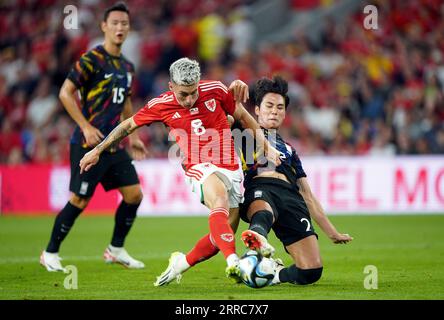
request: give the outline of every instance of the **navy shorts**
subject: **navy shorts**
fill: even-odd
[[[106,191],[121,187],[139,184],[138,176],[134,166],[132,163],[132,159],[124,149],[120,149],[115,152],[110,152],[104,151],[101,155],[98,163],[89,169],[90,170],[81,174],[79,164],[82,158],[90,149],[84,148],[77,144],[70,144],[70,151],[71,172],[70,187],[70,191],[81,197],[91,197],[100,182]]]
[[[259,177],[251,180],[244,193],[244,201],[240,207],[240,215],[243,221],[249,223],[247,216],[248,208],[253,201],[258,200],[262,200],[268,203],[271,207],[275,217],[275,221],[272,228],[279,240],[286,246],[290,245],[311,235],[318,237],[314,230],[306,203],[301,194],[299,193],[298,188],[285,181],[275,178],[263,177]]]

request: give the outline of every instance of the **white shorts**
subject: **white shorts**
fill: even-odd
[[[244,200],[241,191],[241,186],[243,175],[241,167],[235,171],[217,167],[216,165],[209,163],[202,163],[192,166],[189,170],[185,172],[185,182],[191,186],[193,192],[199,196],[201,203],[204,203],[203,186],[204,181],[212,174],[215,173],[224,183],[228,192],[230,208],[238,208],[240,203]]]

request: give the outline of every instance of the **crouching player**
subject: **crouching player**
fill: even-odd
[[[347,243],[354,239],[347,234],[340,234],[325,214],[319,202],[312,193],[300,160],[294,148],[286,143],[277,132],[285,118],[289,100],[287,93],[288,83],[280,77],[275,77],[271,80],[266,78],[257,81],[253,89],[256,116],[265,136],[280,153],[281,164],[270,170],[269,166],[262,169],[255,156],[247,153],[245,144],[242,145],[242,160],[244,173],[245,199],[240,208],[240,215],[243,220],[250,223],[249,229],[243,232],[241,236],[243,241],[248,248],[259,251],[265,256],[273,256],[274,248],[267,242],[267,236],[272,228],[277,237],[283,244],[286,250],[291,256],[294,262],[291,266],[285,268],[280,263],[273,284],[285,282],[304,285],[313,283],[319,280],[322,274],[323,266],[320,254],[317,236],[311,222],[311,216],[327,236],[335,243]]]

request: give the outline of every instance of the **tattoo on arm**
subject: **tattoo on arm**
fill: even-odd
[[[135,130],[135,128],[131,128],[129,123],[128,121],[124,121],[111,131],[111,133],[99,144],[96,147],[100,152],[118,145],[122,139],[129,135],[130,134]]]

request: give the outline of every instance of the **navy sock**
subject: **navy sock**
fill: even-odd
[[[118,208],[116,212],[115,219],[115,225],[111,242],[111,245],[115,247],[123,247],[125,239],[129,232],[132,226],[137,214],[137,210],[140,204],[141,203],[135,204],[128,204],[122,201]]]
[[[256,232],[267,238],[268,236],[269,231],[270,231],[273,224],[273,213],[269,211],[265,210],[260,210],[255,213],[251,219],[249,230],[255,231]]]
[[[287,282],[291,282],[289,283],[304,285],[313,283],[319,280],[322,274],[323,267],[311,269],[301,269],[295,266],[294,264],[289,267],[285,268],[281,270],[279,274],[279,278],[282,283]]]
[[[69,201],[61,211],[60,211],[55,220],[49,244],[48,245],[46,251],[50,253],[58,253],[61,243],[65,238],[69,232],[74,223],[76,219],[80,214],[84,210],[74,206]]]

